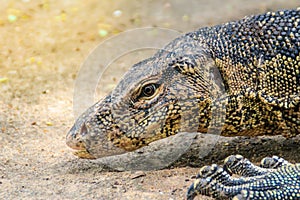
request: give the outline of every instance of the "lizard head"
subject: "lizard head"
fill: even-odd
[[[67,145],[83,154],[77,153],[78,157],[96,158],[120,154],[140,148],[152,142],[175,134],[180,131],[193,132],[197,131],[206,132],[209,124],[210,116],[210,103],[208,82],[205,77],[207,65],[210,63],[207,55],[203,51],[196,53],[187,49],[177,48],[173,48],[181,42],[175,40],[172,45],[172,51],[165,50],[161,50],[152,57],[134,65],[124,76],[113,91],[102,100],[98,102],[81,115],[69,132],[67,136]]]

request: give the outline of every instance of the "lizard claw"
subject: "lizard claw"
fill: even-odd
[[[210,166],[206,166],[201,168],[196,180],[194,182],[189,188],[187,194],[187,199],[190,200],[194,199],[199,194],[217,198],[215,199],[232,198],[235,200],[268,199],[300,199],[300,164],[292,164],[283,159],[276,156],[265,158],[262,161],[261,167],[255,165],[247,159],[240,155],[234,155],[226,158],[223,167],[214,164]],[[238,175],[240,177],[234,177],[230,174]]]

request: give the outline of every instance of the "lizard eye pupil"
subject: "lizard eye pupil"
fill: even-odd
[[[148,97],[152,96],[155,92],[156,88],[156,85],[154,84],[149,84],[145,85],[142,89],[142,94],[147,97]]]

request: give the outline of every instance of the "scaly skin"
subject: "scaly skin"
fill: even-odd
[[[239,21],[226,23],[222,25],[200,29],[194,32],[188,33],[174,40],[162,50],[158,51],[153,57],[136,64],[128,71],[115,89],[101,101],[97,103],[80,116],[67,136],[67,144],[72,148],[79,150],[78,157],[96,158],[113,155],[135,150],[157,140],[174,135],[180,132],[207,132],[208,127],[217,129],[221,126],[221,135],[228,136],[237,136],[282,135],[286,137],[296,136],[300,131],[300,9],[265,13],[261,15],[248,17]]]
[[[230,156],[225,159],[224,166],[222,167],[215,165],[202,167],[197,177],[197,179],[190,187],[188,191],[187,198],[188,200],[192,200],[198,194],[208,195],[217,199],[225,199],[232,198],[236,200],[261,199],[300,199],[300,164],[292,164],[282,159],[275,156],[271,158],[264,158],[261,163],[261,168],[254,165],[248,160],[239,155],[235,156]],[[239,175],[241,177],[237,178],[231,177],[231,174]]]

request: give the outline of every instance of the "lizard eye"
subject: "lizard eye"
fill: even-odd
[[[131,100],[131,101],[133,104],[134,108],[141,109],[143,109],[148,107],[151,105],[155,104],[158,100],[163,94],[163,86],[161,83],[157,82],[153,82],[149,83],[145,83],[138,88],[138,89]]]
[[[141,94],[142,96],[146,97],[150,97],[154,95],[156,91],[156,90],[158,87],[158,85],[153,83],[149,83],[151,84],[148,84],[142,87]]]

